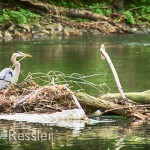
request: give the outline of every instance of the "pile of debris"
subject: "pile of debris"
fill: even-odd
[[[0,112],[7,113],[20,112],[24,112],[43,113],[53,113],[65,110],[69,110],[77,107],[72,97],[72,92],[68,87],[64,85],[44,86],[41,87],[34,82],[26,82],[26,81],[18,85],[18,87],[12,87],[4,91],[1,91],[0,96]]]

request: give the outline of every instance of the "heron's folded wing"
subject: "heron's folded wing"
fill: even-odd
[[[12,80],[13,74],[13,69],[11,68],[7,68],[3,69],[0,73],[0,89],[3,89],[8,87],[9,85],[9,83],[10,85]]]
[[[3,69],[0,73],[0,80],[4,80],[10,82],[11,82],[11,80],[13,76],[13,69],[11,68],[7,68]]]

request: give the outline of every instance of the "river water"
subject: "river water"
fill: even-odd
[[[6,67],[11,66],[10,58],[13,52],[20,51],[31,54],[33,58],[26,58],[21,61],[21,67],[22,69],[19,81],[20,83],[28,76],[33,79],[40,84],[49,84],[51,81],[51,76],[54,77],[54,81],[59,83],[68,84],[74,90],[81,90],[97,97],[108,92],[118,92],[115,82],[109,67],[106,61],[101,59],[99,50],[102,43],[104,44],[107,52],[112,60],[121,82],[124,92],[133,91],[141,91],[148,90],[150,86],[149,77],[150,79],[150,34],[136,35],[128,34],[130,35],[101,35],[93,36],[89,35],[83,36],[61,37],[52,37],[48,39],[38,39],[22,41],[17,40],[15,41],[0,41],[0,68],[1,70]],[[5,150],[13,149],[17,150],[28,149],[41,149],[43,150],[58,149],[70,150],[81,149],[85,150],[90,149],[94,150],[98,149],[107,150],[119,149],[123,150],[136,149],[149,149],[150,143],[150,133],[149,122],[136,122],[129,119],[122,118],[120,117],[108,116],[103,118],[94,118],[100,121],[99,123],[91,124],[86,124],[83,122],[74,122],[67,124],[63,123],[59,125],[43,124],[31,124],[12,121],[0,121],[0,149]],[[8,134],[11,130],[15,135],[21,133],[25,136],[25,133],[35,133],[35,135],[40,135],[43,133],[49,134],[45,141],[38,138],[32,138],[21,140],[17,138],[8,139]]]

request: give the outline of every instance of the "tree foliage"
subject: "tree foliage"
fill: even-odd
[[[149,24],[150,20],[150,0],[126,0],[71,0],[73,1],[67,0],[39,0],[35,0],[35,2],[45,2],[50,4],[53,5],[70,8],[79,9],[81,10],[84,9],[88,10],[95,13],[109,17],[115,12],[116,12],[125,16],[125,17],[124,21],[128,24],[143,23]],[[11,16],[15,17],[18,22],[30,22],[30,20],[28,20],[33,17],[26,17],[22,16],[19,15],[22,15],[22,12],[10,12]],[[14,3],[21,7],[23,6],[24,7],[23,5],[21,0],[2,0],[3,3],[10,3],[14,5]],[[8,18],[6,11],[3,12],[0,13],[5,15],[3,16],[4,17],[0,20]],[[20,19],[21,16],[23,20],[20,20]],[[17,16],[19,16],[20,16],[18,19]],[[30,6],[26,6],[27,8]],[[114,18],[117,20],[120,20],[118,19]],[[29,14],[29,12],[26,13]]]
[[[18,10],[14,10],[4,9],[1,11],[0,19],[0,23],[3,23],[9,21],[14,21],[12,22],[27,24],[31,22],[37,18],[39,16],[33,13],[28,10],[19,8]]]

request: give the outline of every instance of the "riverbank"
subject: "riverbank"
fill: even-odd
[[[33,10],[38,14],[38,19],[36,18],[33,23],[17,23],[13,21],[12,17],[15,13],[9,18],[11,20],[8,20],[0,24],[0,40],[26,39],[41,38],[47,38],[51,36],[63,36],[91,34],[95,35],[106,34],[124,34],[129,33],[133,34],[146,33],[150,33],[150,26],[145,23],[146,24],[140,24],[138,23],[133,25],[125,23],[125,16],[118,13],[108,17],[85,10],[82,10],[70,9],[62,7],[58,7],[45,3],[36,4],[38,3],[32,3],[32,7],[34,6],[36,9]],[[18,11],[18,7],[14,7],[13,10]],[[10,9],[11,6],[6,7],[5,5],[2,9],[5,9],[5,7]],[[20,16],[16,19],[22,19],[22,22],[24,18],[20,18],[22,17]],[[82,18],[82,20],[76,19],[77,18]],[[41,10],[39,9],[44,9],[43,8],[48,10]],[[37,11],[37,6],[38,6],[38,12],[36,12]],[[41,8],[39,8],[40,5]]]
[[[148,26],[137,26],[135,25],[131,27],[124,24],[118,24],[118,26],[121,26],[121,30],[120,28],[111,24],[106,21],[96,22],[95,21],[89,22],[81,22],[83,23],[77,22],[72,20],[72,21],[66,19],[62,19],[54,16],[52,18],[51,16],[47,14],[42,16],[44,17],[40,17],[39,21],[35,23],[29,24],[19,24],[10,22],[0,27],[0,39],[3,40],[23,39],[42,38],[47,38],[51,36],[63,36],[78,35],[91,34],[95,35],[106,34],[123,34],[130,33],[134,34],[143,33],[150,33],[150,27]]]

